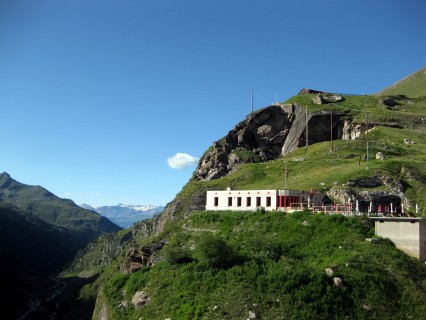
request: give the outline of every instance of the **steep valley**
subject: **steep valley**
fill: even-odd
[[[0,178],[0,261],[2,285],[0,289],[3,297],[7,297],[2,305],[2,318],[7,319],[43,319],[57,314],[59,306],[51,301],[53,295],[57,296],[58,286],[64,282],[55,276],[65,267],[73,261],[78,251],[84,248],[86,244],[95,239],[100,235],[119,231],[119,227],[94,212],[82,209],[69,200],[60,199],[42,187],[26,185],[14,180],[8,173],[1,173]],[[82,284],[87,280],[83,278],[76,281]]]

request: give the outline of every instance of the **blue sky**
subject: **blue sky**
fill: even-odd
[[[0,0],[0,170],[10,173],[14,179],[27,184],[41,185],[59,196],[96,206],[122,203],[164,205],[172,200],[190,178],[195,169],[197,160],[212,143],[222,137],[250,112],[250,92],[253,87],[255,109],[266,106],[276,100],[285,101],[304,87],[343,93],[375,93],[425,66],[426,2],[422,0],[327,0],[286,1],[258,0],[211,1],[189,0]]]

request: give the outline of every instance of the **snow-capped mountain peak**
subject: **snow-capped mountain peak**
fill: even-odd
[[[94,207],[87,204],[82,204],[81,206],[82,208],[94,211],[106,217],[113,222],[118,225],[124,228],[127,228],[134,223],[140,221],[148,219],[160,213],[165,209],[161,206],[147,205],[130,205],[121,203],[114,206],[106,206]]]
[[[138,211],[142,211],[143,212],[148,210],[152,210],[153,209],[158,208],[158,206],[150,205],[132,205],[120,203],[117,206],[134,210]]]

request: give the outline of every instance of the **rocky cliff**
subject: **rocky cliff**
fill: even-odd
[[[351,117],[346,111],[339,112],[326,110],[319,112],[309,112],[299,104],[273,105],[250,114],[223,138],[213,144],[201,158],[193,177],[198,180],[210,180],[219,178],[231,172],[241,163],[254,163],[272,160],[289,153],[302,146],[325,141],[332,139],[353,139],[357,137],[362,127],[353,125]]]

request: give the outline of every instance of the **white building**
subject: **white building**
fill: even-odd
[[[242,211],[255,210],[259,208],[263,208],[268,211],[278,210],[281,211],[287,211],[302,210],[305,208],[321,205],[324,198],[324,194],[312,191],[292,190],[275,190],[219,190],[207,191],[206,210],[223,210]]]

